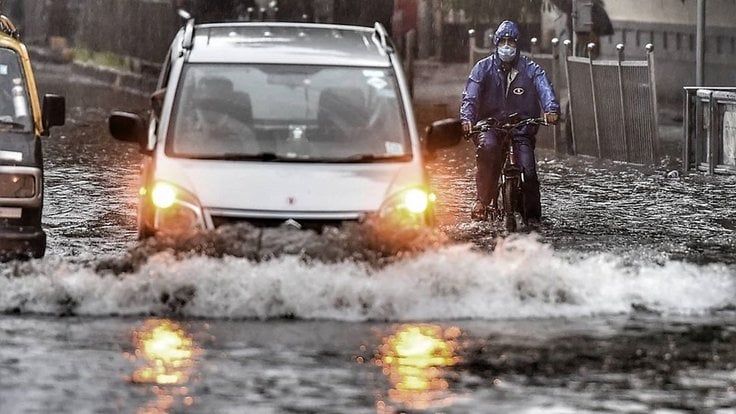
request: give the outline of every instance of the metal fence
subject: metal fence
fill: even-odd
[[[736,87],[712,88],[685,87],[684,118],[683,169],[687,170],[694,169],[711,173],[736,174]]]
[[[618,60],[609,61],[569,56],[565,58],[569,99],[573,154],[580,154],[626,162],[644,164],[656,162],[659,150],[657,116],[656,86],[653,63],[653,45],[646,45],[648,59],[643,61],[628,61],[624,59],[624,45],[618,45]],[[565,41],[565,52],[569,54],[569,41]],[[589,55],[596,45],[590,44]]]

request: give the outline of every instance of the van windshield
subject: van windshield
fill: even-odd
[[[178,91],[166,145],[167,154],[174,157],[313,162],[370,162],[411,158],[411,147],[403,108],[397,92],[397,82],[390,70],[382,68],[282,65],[190,64],[185,67]]]
[[[0,48],[0,131],[8,131],[27,132],[31,130],[32,126],[32,121],[31,112],[29,104],[27,85],[23,73],[21,69],[19,56],[13,50],[5,48]]]

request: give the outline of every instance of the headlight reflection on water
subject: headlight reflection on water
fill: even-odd
[[[128,357],[132,362],[138,365],[130,379],[134,383],[152,385],[151,390],[156,397],[155,401],[140,409],[138,413],[161,413],[166,412],[180,404],[191,406],[194,402],[186,386],[189,382],[194,372],[195,364],[194,358],[200,352],[193,340],[179,325],[169,320],[153,319],[145,322],[143,326],[132,333],[136,352]]]
[[[434,325],[411,325],[402,325],[396,333],[384,339],[379,354],[374,361],[388,378],[391,387],[388,392],[388,402],[381,401],[377,403],[378,412],[393,412],[389,404],[399,404],[406,408],[422,410],[447,406],[454,400],[454,395],[449,386],[446,369],[457,363],[456,350],[456,341],[461,332],[458,328],[453,327],[445,329]]]

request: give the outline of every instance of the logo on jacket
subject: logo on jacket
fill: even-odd
[[[522,88],[515,88],[513,91],[514,94],[517,95],[523,95],[525,92],[526,91]]]

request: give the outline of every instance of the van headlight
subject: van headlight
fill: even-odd
[[[388,220],[410,225],[418,225],[427,224],[427,220],[433,212],[436,196],[425,188],[421,187],[410,187],[394,194],[387,199],[383,204],[379,212],[379,217],[384,220]]]
[[[151,195],[151,199],[153,203],[157,208],[162,209],[167,209],[171,207],[176,202],[177,198],[177,188],[170,184],[163,182],[158,182],[154,187]]]
[[[201,205],[194,195],[170,183],[160,181],[155,183],[150,193],[150,201],[155,208],[155,226],[157,230],[165,232],[181,232],[199,228],[205,228],[204,223]]]
[[[403,204],[405,209],[411,213],[416,214],[422,214],[426,211],[429,206],[430,202],[430,195],[426,192],[417,188],[406,190],[403,195]]]

